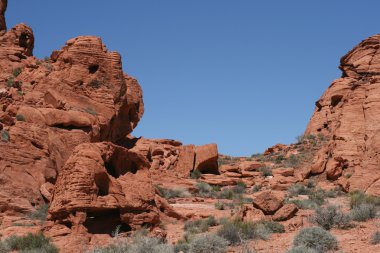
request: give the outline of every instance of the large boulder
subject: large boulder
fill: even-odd
[[[271,215],[273,214],[283,206],[285,198],[285,196],[284,192],[280,191],[267,190],[259,193],[254,197],[253,202],[253,206],[258,209],[262,210],[266,215]]]
[[[201,171],[203,173],[219,174],[218,167],[218,152],[217,145],[215,144],[209,144],[201,146],[197,146],[195,152],[196,156],[195,157],[195,164],[194,169]]]

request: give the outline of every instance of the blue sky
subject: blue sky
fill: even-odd
[[[180,140],[186,144],[193,143],[198,145],[213,142],[218,143],[220,153],[241,156],[263,151],[268,147],[277,143],[290,143],[303,132],[314,109],[314,103],[333,80],[340,77],[339,59],[364,38],[380,32],[378,13],[380,1],[322,0],[309,1],[301,0],[269,0],[265,1],[243,0],[159,0],[114,0],[110,1],[88,0],[69,0],[63,1],[41,0],[10,0],[6,17],[9,28],[20,22],[28,23],[35,31],[35,56],[42,58],[50,54],[52,50],[61,48],[68,39],[81,35],[96,35],[102,37],[109,50],[121,52],[124,70],[138,79],[144,93],[145,114],[133,134],[153,138],[168,138]]]

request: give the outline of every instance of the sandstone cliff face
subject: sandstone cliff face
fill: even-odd
[[[307,127],[306,134],[316,134],[320,133],[330,136],[331,140],[325,148],[319,152],[318,162],[314,166],[314,171],[320,173],[325,171],[328,179],[334,180],[340,177],[344,171],[352,175],[349,179],[350,190],[359,189],[371,194],[380,195],[380,171],[379,167],[380,161],[379,153],[380,145],[380,119],[379,115],[380,109],[380,35],[375,35],[363,41],[345,56],[341,60],[342,78],[335,80],[322,96],[316,103],[316,109]]]

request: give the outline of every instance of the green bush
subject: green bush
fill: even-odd
[[[283,162],[286,167],[290,167],[294,168],[300,165],[302,161],[302,155],[296,154],[298,155],[292,154],[288,157],[288,158],[283,161],[285,162]]]
[[[14,77],[9,77],[7,81],[7,87],[13,87],[15,83]]]
[[[310,248],[303,246],[299,246],[292,248],[293,249],[287,251],[286,253],[317,253],[317,251],[311,248]]]
[[[48,213],[48,208],[49,208],[48,204],[44,204],[36,208],[36,210],[30,213],[29,216],[30,219],[35,220],[46,221],[46,220]]]
[[[219,202],[219,201],[215,203],[215,208],[218,210],[225,210],[226,206],[225,208],[225,203],[223,202]]]
[[[185,189],[180,188],[172,189],[167,189],[160,186],[156,185],[156,189],[157,189],[160,195],[161,196],[167,199],[176,198],[184,198],[189,197],[191,196],[189,192]]]
[[[318,205],[313,201],[309,199],[300,200],[296,199],[297,200],[288,200],[287,203],[294,203],[300,209],[314,209],[318,207]]]
[[[337,249],[338,245],[336,238],[327,231],[320,227],[311,227],[309,228],[305,228],[300,231],[296,236],[294,239],[293,244],[295,246],[302,246],[313,249],[320,253],[323,253],[329,251],[327,250],[332,250]]]
[[[273,176],[272,171],[272,169],[268,167],[261,167],[257,169],[259,170],[257,171],[260,171],[264,177]]]
[[[173,249],[170,245],[163,243],[160,239],[156,238],[146,237],[136,237],[133,242],[133,243],[130,244],[128,248],[127,253],[174,253]]]
[[[373,196],[365,194],[364,192],[359,191],[355,191],[350,193],[350,204],[351,208],[353,208],[362,204],[369,204],[376,205],[380,205],[380,197]]]
[[[5,142],[8,142],[10,140],[10,136],[8,131],[6,130],[2,130],[1,133],[1,140]]]
[[[245,193],[247,186],[244,182],[241,181],[237,182],[237,186],[236,184],[232,189],[232,191],[236,194],[241,194]]]
[[[190,248],[190,244],[188,242],[184,241],[182,241],[182,240],[178,242],[174,247],[174,252],[177,253],[182,252],[186,253],[189,252]]]
[[[114,244],[104,247],[98,247],[94,249],[91,253],[124,253],[128,252],[127,249],[128,249],[128,245],[125,243],[122,243],[118,244]]]
[[[204,182],[197,182],[196,187],[198,190],[198,192],[199,196],[204,197],[212,197],[214,194],[214,189],[208,184]]]
[[[232,221],[228,221],[224,223],[222,227],[218,230],[217,234],[227,240],[230,244],[235,245],[242,243],[243,240],[254,239],[260,239],[267,240],[271,232],[269,229],[262,224],[249,222],[245,222],[238,220],[234,220]]]
[[[42,233],[36,234],[29,233],[25,236],[12,236],[5,240],[5,244],[9,247],[10,250],[21,251],[27,251],[29,252],[33,250],[37,252],[56,253],[58,253],[58,249],[53,245],[50,243],[50,239],[45,237]]]
[[[261,185],[254,185],[252,189],[252,193],[256,193],[256,192],[260,191],[261,187]]]
[[[196,220],[192,221],[187,221],[185,224],[184,229],[186,232],[195,233],[199,233],[208,231],[209,226],[207,222],[208,221],[202,220]]]
[[[206,220],[208,226],[211,227],[219,225],[219,223],[214,216],[209,216]]]
[[[323,228],[327,230],[331,230],[330,229],[335,226],[339,228],[346,229],[350,227],[350,217],[342,212],[339,208],[333,205],[331,205],[324,208],[317,208],[314,215],[312,217],[312,221]]]
[[[22,68],[17,68],[12,71],[12,75],[15,77],[19,76],[22,72]]]
[[[300,183],[295,183],[297,184],[292,185],[288,190],[289,195],[292,196],[305,195],[309,195],[311,193],[312,189],[307,187],[304,185]]]
[[[361,205],[356,206],[351,210],[350,215],[353,220],[363,222],[376,217],[377,211],[377,209],[375,205],[371,204],[359,204]]]
[[[281,223],[274,221],[266,221],[262,220],[264,221],[259,221],[258,224],[260,224],[264,226],[266,228],[273,233],[284,233],[285,231],[285,227]]]
[[[380,231],[377,231],[372,235],[370,243],[374,245],[379,244],[380,242]]]
[[[227,252],[228,242],[224,239],[214,234],[207,234],[199,236],[198,236],[194,238],[192,242],[190,244],[190,252],[193,253],[223,253]]]
[[[196,169],[194,170],[190,173],[190,177],[193,179],[198,179],[200,178],[202,174],[199,170]]]
[[[234,193],[233,189],[229,188],[224,188],[224,189],[216,194],[216,197],[219,199],[234,199],[236,196],[235,191]]]

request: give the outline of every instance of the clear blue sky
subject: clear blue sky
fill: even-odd
[[[380,1],[322,0],[307,1],[303,0],[268,0],[264,1],[244,0],[159,0],[112,0],[108,1],[72,0],[61,1],[43,0],[10,0],[7,17],[9,27],[21,22],[29,24],[34,30],[36,41],[34,54],[41,58],[50,54],[52,50],[61,48],[67,39],[81,35],[96,35],[102,37],[109,50],[120,52],[123,58],[124,70],[138,79],[143,89],[146,112],[133,135],[154,138],[170,138],[180,140],[184,143],[203,144],[213,142],[219,143],[219,152],[234,155],[251,155],[277,143],[290,143],[303,132],[312,114],[315,102],[334,79],[340,77],[341,73],[338,69],[340,57],[365,38],[380,32],[379,15]]]

